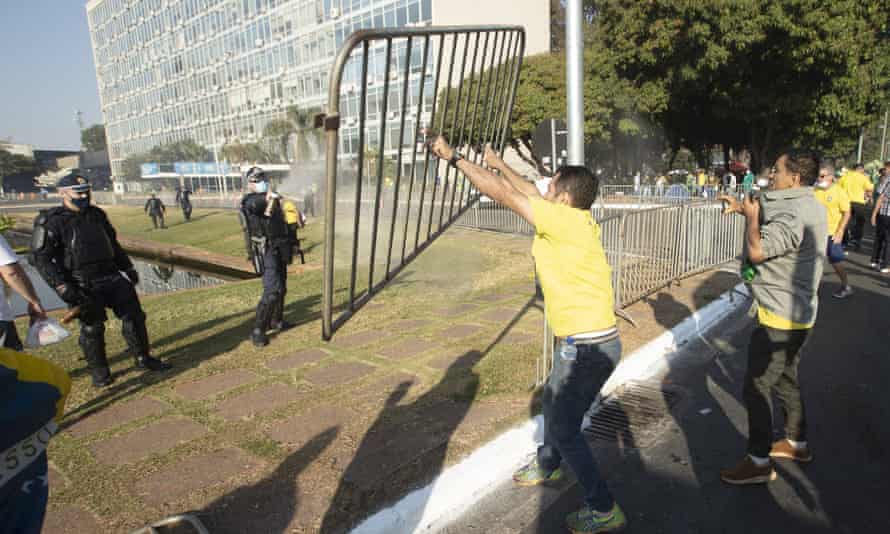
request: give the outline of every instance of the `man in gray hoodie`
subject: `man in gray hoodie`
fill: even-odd
[[[746,217],[745,250],[746,261],[756,272],[749,284],[757,306],[758,326],[751,335],[743,395],[748,414],[749,437],[747,454],[736,467],[721,471],[722,481],[732,484],[764,483],[777,478],[770,458],[784,458],[802,462],[812,461],[812,455],[807,445],[805,415],[798,379],[798,366],[802,349],[816,320],[818,305],[817,293],[823,270],[824,245],[827,240],[827,212],[814,196],[812,186],[818,180],[820,159],[811,152],[792,150],[779,157],[769,176],[769,188],[757,198],[749,195],[741,203],[730,197],[721,198],[727,203],[727,213],[739,213]],[[781,401],[785,415],[785,439],[772,443],[772,394]]]

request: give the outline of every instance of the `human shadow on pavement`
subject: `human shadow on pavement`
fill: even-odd
[[[210,359],[233,350],[248,339],[256,316],[251,308],[242,311],[195,324],[152,342],[153,355],[170,362],[173,366],[170,370],[158,373],[144,372],[133,372],[132,368],[114,374],[118,380],[109,387],[104,388],[92,399],[67,411],[66,417],[60,426],[63,430],[114,403],[119,402],[152,385],[172,379]],[[320,295],[311,295],[285,305],[284,316],[298,326],[317,319],[319,313],[315,310],[320,299]],[[157,350],[181,339],[204,332],[233,319],[239,319],[238,323],[207,337],[199,337],[191,342],[165,351]],[[128,351],[124,351],[108,359],[111,364],[130,358]],[[85,368],[71,370],[71,376],[83,375]]]
[[[339,427],[333,426],[314,437],[279,464],[273,472],[253,485],[242,486],[215,500],[197,512],[210,531],[216,534],[277,534],[290,531],[293,527],[293,523],[307,494],[311,494],[313,487],[301,487],[298,483],[299,475],[321,455],[334,441],[339,433]]]
[[[472,368],[489,353],[534,303],[533,297],[483,351],[469,350],[450,364],[441,380],[432,388],[408,404],[400,404],[410,387],[410,382],[401,383],[391,392],[384,406],[356,449],[356,453],[340,479],[336,492],[324,516],[320,532],[324,534],[339,534],[345,532],[362,518],[371,514],[385,504],[393,502],[411,490],[430,481],[443,470],[451,438],[471,408],[480,386],[479,374]],[[416,524],[423,512],[419,512],[415,517],[406,518],[400,530],[409,533],[421,525]]]

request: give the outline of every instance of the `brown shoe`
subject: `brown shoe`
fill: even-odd
[[[813,457],[811,451],[807,448],[799,449],[790,444],[786,438],[773,443],[769,456],[775,458],[779,458],[790,459],[798,462],[805,463],[812,461]]]
[[[776,473],[772,466],[771,462],[762,467],[757,466],[747,454],[736,467],[732,469],[722,470],[720,474],[722,480],[727,483],[737,485],[755,484],[766,483],[777,478]]]

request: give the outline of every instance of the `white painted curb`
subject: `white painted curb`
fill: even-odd
[[[440,530],[493,490],[501,483],[511,477],[514,471],[526,463],[537,449],[537,444],[542,441],[543,418],[539,415],[487,443],[462,461],[444,471],[430,484],[407,495],[392,506],[376,513],[352,530],[352,534],[391,534],[432,533]],[[602,390],[605,395],[627,381],[650,378],[664,371],[681,346],[703,333],[747,302],[749,293],[745,284],[740,284],[687,318],[671,330],[664,333],[622,360]]]

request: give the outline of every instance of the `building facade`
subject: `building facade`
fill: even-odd
[[[524,24],[528,30],[527,54],[545,52],[549,44],[549,6],[544,0],[488,0],[482,13],[474,0],[90,0],[86,7],[113,176],[121,178],[123,160],[131,155],[147,152],[157,145],[188,139],[214,150],[229,143],[260,142],[266,123],[286,117],[287,107],[296,106],[303,111],[323,109],[326,103],[329,72],[340,45],[355,29],[436,24]],[[356,150],[349,143],[354,136],[344,135],[344,154]],[[353,106],[348,105],[343,116],[347,121]]]

